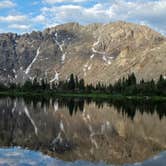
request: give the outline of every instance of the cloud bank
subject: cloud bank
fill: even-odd
[[[16,22],[17,24],[19,20],[26,20],[20,23],[22,25],[27,25],[32,28],[41,30],[42,29],[59,24],[70,22],[77,22],[84,25],[97,22],[106,23],[112,22],[120,20],[130,22],[147,25],[164,34],[166,34],[166,0],[104,0],[106,1],[93,0],[41,0],[41,2],[35,5],[36,10],[33,14],[30,9],[28,13],[22,12],[22,17],[17,17],[20,15],[14,16],[15,15],[0,16],[0,30],[1,28],[1,22],[8,22],[8,24]],[[11,1],[7,0],[0,4],[0,8],[5,7],[5,3],[14,3]],[[20,6],[18,2],[16,6]],[[11,28],[13,26],[7,25]],[[14,1],[17,2],[17,0]],[[12,6],[12,4],[9,5]]]

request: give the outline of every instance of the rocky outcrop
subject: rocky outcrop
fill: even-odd
[[[121,77],[126,76],[133,71],[139,79],[144,78],[145,80],[156,79],[158,78],[160,74],[166,75],[166,37],[145,26],[138,25],[124,22],[114,22],[116,23],[104,24],[93,24],[85,26],[82,26],[77,23],[70,23],[56,26],[56,27],[46,29],[42,32],[33,32],[29,34],[18,35],[10,33],[4,34],[0,34],[0,82],[21,82],[28,78],[33,79],[34,77],[43,78],[47,78],[50,82],[57,81],[61,79],[66,79],[72,72],[80,77],[85,79],[86,83],[95,83],[99,81],[106,83],[112,82],[112,83]]]

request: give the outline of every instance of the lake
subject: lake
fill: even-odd
[[[97,100],[78,98],[46,98],[39,97],[25,98],[4,98],[0,97],[0,104],[0,165],[35,165],[42,165],[40,162],[44,165],[101,165],[112,164],[131,165],[127,163],[145,165],[164,165],[166,162],[166,138],[166,103],[163,101],[153,102],[149,100],[140,101],[128,100]]]

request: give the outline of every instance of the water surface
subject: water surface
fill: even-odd
[[[111,164],[120,164],[141,162],[160,153],[166,149],[166,109],[165,111],[166,105],[164,102],[158,102],[156,103],[148,101],[102,101],[100,100],[96,101],[74,98],[57,98],[51,99],[35,98],[31,99],[27,98],[0,98],[0,145],[2,148],[18,146],[32,150],[41,152],[47,155],[54,157],[63,163],[70,162],[70,164],[80,161],[87,161],[101,164],[100,162]],[[165,153],[163,153],[161,163],[165,160]],[[0,155],[0,160],[2,163],[2,155]]]
[[[15,148],[0,149],[0,166],[114,166],[111,164],[106,164],[103,162],[96,162],[94,163],[86,161],[79,161],[69,162],[61,160],[55,158],[51,158],[50,156],[43,155],[42,153],[29,150],[22,149],[19,147],[13,147]],[[165,166],[166,160],[166,152],[164,152],[156,156],[141,163],[127,164],[122,165],[124,166]]]

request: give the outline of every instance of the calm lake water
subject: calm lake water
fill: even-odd
[[[69,165],[73,166],[90,165],[123,164],[130,165],[129,163],[140,165],[166,165],[166,135],[166,102],[135,101],[120,101],[112,100],[108,101],[72,98],[23,98],[0,98],[0,166],[15,165],[25,166],[30,165],[57,165],[64,166]]]

